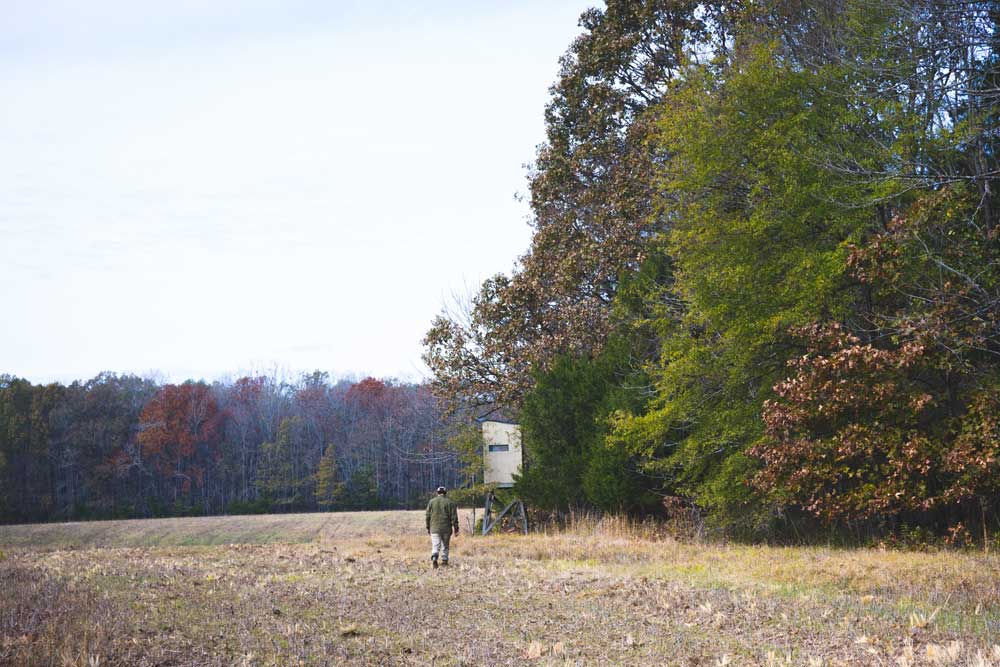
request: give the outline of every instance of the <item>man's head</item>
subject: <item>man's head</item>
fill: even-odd
[[[444,486],[439,486],[436,491],[437,495],[442,495],[440,496],[446,495],[446,490]]]

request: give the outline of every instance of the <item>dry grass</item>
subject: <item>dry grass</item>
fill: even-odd
[[[363,537],[375,534],[394,535],[412,534],[422,529],[425,515],[422,511],[372,511],[362,512],[285,514],[80,522],[0,526],[0,547],[63,548],[218,545],[223,544],[304,543],[330,538]],[[463,528],[468,524],[468,519],[462,516]]]
[[[0,664],[7,665],[768,665],[942,665],[1000,667],[1000,560],[990,555],[687,544],[657,538],[649,526],[579,521],[569,534],[456,539],[451,569],[430,570],[419,514],[386,517],[384,533],[373,515],[340,515],[338,527],[317,528],[303,517],[288,523],[290,544],[276,543],[275,517],[243,517],[226,520],[248,523],[243,529],[225,522],[227,535],[246,534],[248,543],[223,546],[93,546],[63,530],[44,543],[36,528],[0,528],[0,547],[8,553],[0,565]],[[123,522],[105,527],[97,543],[121,545],[138,528],[153,542],[149,527]],[[165,531],[176,539],[185,531],[206,544],[217,542],[204,523]]]

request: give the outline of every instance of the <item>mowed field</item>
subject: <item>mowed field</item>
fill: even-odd
[[[462,535],[453,541],[453,566],[431,570],[422,512],[352,513],[204,518],[0,527],[0,665],[805,665],[960,665],[1000,667],[1000,559],[988,553],[927,553],[686,543],[649,537],[619,522],[586,524],[560,535],[470,537],[465,516]]]

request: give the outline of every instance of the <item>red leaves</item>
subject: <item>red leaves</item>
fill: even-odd
[[[380,400],[387,390],[387,385],[383,382],[372,377],[368,377],[350,387],[347,393],[347,400],[352,401],[357,401],[365,405],[369,405]]]
[[[250,377],[246,376],[237,380],[233,385],[233,394],[236,401],[244,403],[251,403],[259,398],[265,387],[268,378],[260,376]]]
[[[144,408],[140,417],[140,432],[138,438],[141,454],[162,476],[176,478],[184,492],[188,492],[193,482],[197,488],[203,484],[204,469],[190,464],[198,452],[212,454],[220,442],[223,418],[208,387],[191,383],[182,385],[165,385]],[[244,390],[248,385],[239,387]]]

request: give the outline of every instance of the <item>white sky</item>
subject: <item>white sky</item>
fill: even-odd
[[[420,378],[420,340],[446,298],[499,271],[509,271],[530,240],[527,204],[513,197],[526,191],[525,168],[544,136],[543,111],[562,54],[579,31],[577,17],[593,0],[339,2],[330,0],[170,0],[0,0],[0,371],[40,382],[87,379],[102,371],[166,374],[167,379],[214,378],[260,368]]]

